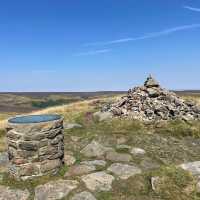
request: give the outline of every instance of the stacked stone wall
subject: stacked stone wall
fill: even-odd
[[[46,122],[27,124],[20,124],[8,123],[7,134],[7,140],[8,152],[10,164],[9,169],[10,175],[18,179],[22,179],[23,180],[37,176],[40,176],[48,174],[53,174],[57,172],[62,165],[63,161],[64,153],[64,144],[63,123],[63,119],[52,121]]]

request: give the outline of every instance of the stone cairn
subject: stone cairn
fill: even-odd
[[[8,150],[9,160],[9,172],[11,176],[17,179],[25,180],[31,178],[48,174],[55,174],[63,164],[64,148],[64,137],[62,129],[63,129],[63,120],[60,116],[60,118],[55,120],[36,123],[13,123],[8,121],[7,134],[6,133]]]
[[[200,119],[200,107],[192,101],[186,101],[177,96],[175,93],[162,88],[156,80],[150,75],[145,82],[143,86],[134,88],[129,90],[127,95],[123,97],[118,101],[112,104],[107,105],[103,107],[102,112],[111,112],[114,117],[126,117],[134,119],[138,119],[144,121],[149,121],[170,120],[179,119],[187,121]]]

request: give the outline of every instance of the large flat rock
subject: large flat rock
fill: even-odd
[[[43,185],[40,185],[35,188],[35,200],[57,200],[61,199],[65,197],[67,197],[68,194],[77,187],[79,183],[77,181],[73,180],[59,180],[57,181],[52,181]]]
[[[12,189],[8,187],[0,185],[0,200],[28,200],[29,196],[29,193],[27,189],[26,190]]]
[[[108,191],[112,189],[112,182],[113,182],[115,178],[111,175],[106,173],[107,172],[102,171],[100,172],[98,172],[86,175],[81,177],[82,180],[85,184],[88,189],[92,191]]]
[[[112,164],[107,170],[110,172],[111,172],[119,177],[119,178],[124,179],[128,179],[128,178],[137,174],[140,174],[141,173],[141,169],[140,169],[137,167],[132,165],[117,163]]]
[[[200,175],[200,161],[196,161],[194,162],[190,162],[181,164],[180,167],[185,170],[188,171],[193,175]]]
[[[81,151],[82,154],[87,157],[99,157],[105,154],[110,148],[105,147],[101,144],[96,141],[93,140],[93,141],[84,148]]]

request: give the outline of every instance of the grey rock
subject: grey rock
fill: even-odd
[[[74,195],[71,199],[72,200],[96,200],[96,198],[89,192],[85,191]]]
[[[9,162],[8,153],[7,152],[4,152],[0,153],[0,166],[4,166],[8,164]]]
[[[36,151],[38,149],[38,145],[39,143],[38,142],[30,141],[20,141],[19,143],[19,147],[23,150],[32,151]]]
[[[151,177],[151,186],[153,191],[157,191],[157,187],[159,183],[160,178],[158,177]]]
[[[97,117],[99,121],[105,121],[111,119],[113,115],[111,112],[96,112],[95,114],[94,112],[94,117]]]
[[[30,194],[29,193],[27,189],[26,190],[12,189],[8,187],[0,185],[0,200],[28,200]]]
[[[64,162],[67,166],[71,166],[72,165],[76,162],[76,158],[74,156],[65,154],[64,157]]]
[[[82,180],[85,184],[88,189],[92,191],[108,191],[112,189],[112,182],[113,182],[115,178],[111,175],[106,173],[107,172],[102,171],[100,172],[98,172],[82,176],[81,178]]]
[[[149,87],[159,87],[159,83],[150,75],[147,79],[144,84],[144,86]]]
[[[58,200],[68,196],[67,195],[73,190],[76,189],[79,183],[77,181],[73,180],[59,180],[57,181],[52,181],[47,183],[43,185],[40,185],[35,188],[35,200]]]
[[[196,161],[194,162],[190,162],[181,164],[180,167],[185,170],[190,172],[191,174],[196,175],[200,175],[200,161]]]
[[[64,129],[69,129],[78,128],[82,128],[82,125],[77,123],[67,123],[65,122],[63,126],[64,126]]]
[[[77,176],[84,175],[82,174],[87,174],[91,172],[96,170],[95,166],[91,165],[84,165],[83,164],[79,165],[71,166],[65,174],[64,177]]]
[[[117,162],[130,162],[132,159],[131,155],[126,153],[119,153],[112,151],[108,152],[106,155],[106,159],[110,161]]]
[[[79,164],[89,165],[98,166],[105,167],[106,165],[106,161],[102,160],[91,160],[89,161],[83,161]]]
[[[142,172],[141,169],[140,169],[137,167],[133,165],[123,164],[119,163],[115,163],[113,164],[107,169],[110,173],[111,172],[116,175],[120,177],[118,178],[124,179],[128,179],[128,178],[137,174],[140,174]]]
[[[200,193],[200,181],[198,181],[196,187],[197,194],[198,193]]]
[[[134,147],[134,148],[131,149],[130,153],[134,155],[143,155],[147,152],[143,149]]]
[[[85,148],[81,150],[81,153],[85,155],[87,157],[99,157],[105,154],[109,149],[109,148],[104,147],[104,146],[97,142],[93,140],[90,144],[88,144]]]

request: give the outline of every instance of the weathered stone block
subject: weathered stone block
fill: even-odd
[[[63,141],[64,137],[61,133],[60,135],[57,135],[50,143],[53,145],[57,144],[61,141]]]
[[[46,146],[48,147],[44,147],[40,148],[39,153],[39,155],[53,155],[58,153],[58,151],[59,151],[57,146]]]
[[[30,141],[20,141],[19,144],[19,148],[22,148],[20,149],[30,151],[34,151],[38,150],[38,142]]]
[[[6,135],[9,139],[14,140],[18,140],[21,136],[21,134],[13,130],[9,130],[11,131],[8,131]]]
[[[42,162],[41,164],[41,168],[40,169],[42,173],[44,173],[60,167],[61,167],[62,163],[60,159],[55,159],[57,160],[47,160]]]
[[[57,135],[62,134],[62,130],[63,129],[60,128],[52,130],[47,133],[47,138],[50,138],[51,139],[56,137]]]
[[[15,141],[9,140],[8,145],[8,146],[12,147],[16,149],[18,148],[18,144],[17,141]]]
[[[46,139],[42,139],[44,140],[39,141],[39,146],[38,144],[39,148],[46,146],[48,146],[48,141],[50,140]]]
[[[29,164],[24,164],[19,167],[19,175],[22,176],[28,176],[37,175],[39,173],[39,169],[38,166],[32,163],[27,163]]]
[[[30,151],[22,150],[18,150],[17,153],[18,156],[22,158],[26,158],[24,159],[29,158],[35,157],[34,156],[38,153],[35,151]]]
[[[39,141],[45,138],[47,136],[43,133],[31,133],[33,134],[24,135],[23,139],[26,141],[30,141],[34,140]]]

